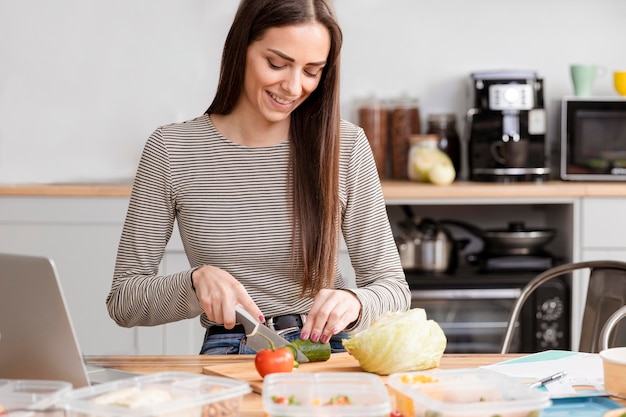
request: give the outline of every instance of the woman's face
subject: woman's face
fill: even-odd
[[[250,44],[247,51],[244,86],[237,108],[246,112],[248,116],[274,123],[288,120],[290,113],[302,103],[318,86],[330,49],[330,33],[324,26],[318,23],[309,23],[302,25],[270,28],[262,38]]]

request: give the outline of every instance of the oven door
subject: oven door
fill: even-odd
[[[426,311],[428,318],[436,321],[441,327],[447,338],[447,347],[445,353],[489,353],[500,352],[501,347],[508,322],[513,306],[521,291],[519,288],[493,288],[489,289],[412,289],[411,293],[412,297],[411,308],[422,308]],[[520,334],[517,330],[509,351],[514,352],[519,351],[521,347]]]

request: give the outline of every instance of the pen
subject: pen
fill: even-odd
[[[542,386],[550,382],[561,379],[562,378],[568,373],[564,371],[560,372],[556,373],[545,378],[541,379],[530,385],[532,389],[533,388],[537,388]]]

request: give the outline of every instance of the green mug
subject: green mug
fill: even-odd
[[[574,92],[576,96],[584,97],[588,97],[592,95],[593,86],[595,79],[603,75],[607,70],[603,67],[589,64],[578,64],[570,66],[571,77],[573,82]]]

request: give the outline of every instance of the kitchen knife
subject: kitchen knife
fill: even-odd
[[[246,311],[241,305],[236,305],[236,316],[237,322],[243,325],[246,333],[247,341],[247,346],[258,352],[258,351],[271,348],[269,340],[271,340],[276,348],[282,347],[290,344],[290,342],[272,329],[262,324]],[[309,362],[309,359],[299,350],[293,346],[296,353],[296,361],[300,363]]]

